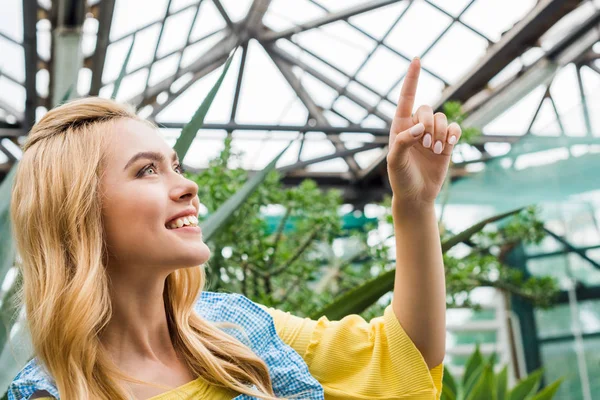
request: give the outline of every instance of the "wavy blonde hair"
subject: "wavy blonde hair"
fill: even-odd
[[[105,131],[112,129],[117,120],[127,118],[152,124],[137,116],[132,106],[96,97],[88,97],[64,104],[48,112],[31,130],[24,146],[23,156],[17,167],[10,209],[17,249],[22,261],[23,286],[18,299],[25,307],[28,325],[35,354],[54,379],[62,399],[127,399],[132,395],[116,379],[169,389],[165,386],[139,380],[122,373],[110,359],[99,339],[112,314],[106,265],[107,256],[101,214],[100,180],[104,166]],[[267,366],[250,348],[194,313],[193,307],[204,287],[206,278],[203,266],[175,270],[167,277],[163,295],[170,335],[175,348],[193,373],[211,384],[265,399],[275,399]]]

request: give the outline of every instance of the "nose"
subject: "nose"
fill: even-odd
[[[179,178],[175,180],[175,183],[171,189],[170,196],[174,201],[178,201],[186,199],[189,200],[194,198],[198,193],[198,185],[193,181],[179,174]]]

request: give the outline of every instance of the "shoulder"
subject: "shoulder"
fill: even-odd
[[[203,291],[195,305],[195,311],[203,318],[211,322],[220,323],[232,323],[243,329],[243,335],[249,339],[254,346],[252,347],[260,346],[266,337],[276,335],[276,333],[271,315],[262,307],[245,296],[240,294]],[[239,335],[235,334],[233,335],[240,339]]]
[[[300,394],[307,399],[323,399],[323,389],[319,382],[311,375],[305,362],[296,351],[282,341],[276,331],[274,322],[272,317],[263,305],[259,304],[240,294],[209,292],[204,290],[195,305],[196,312],[206,320],[217,323],[232,323],[238,326],[243,330],[230,329],[222,329],[250,347],[267,365],[272,380],[275,393],[280,396],[289,396]]]
[[[19,371],[9,386],[7,394],[8,394],[8,400],[14,400],[29,399],[36,391],[45,391],[55,398],[59,398],[58,392],[56,388],[53,380],[43,367],[38,362],[37,358],[33,358]]]

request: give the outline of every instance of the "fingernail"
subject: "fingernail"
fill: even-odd
[[[410,128],[409,133],[414,137],[421,135],[424,131],[424,127],[423,123],[420,123]]]
[[[432,142],[432,138],[431,134],[427,133],[424,137],[423,141],[423,145],[425,148],[429,148],[430,147]]]
[[[413,61],[416,60],[420,60],[420,57],[419,56],[415,56],[413,59]]]
[[[437,154],[441,154],[442,150],[442,142],[438,140],[435,144],[434,149],[434,153]]]
[[[454,145],[456,142],[456,138],[455,136],[451,136],[448,141],[451,145]]]

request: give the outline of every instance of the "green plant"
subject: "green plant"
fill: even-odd
[[[477,344],[475,351],[466,362],[464,375],[461,380],[455,379],[446,367],[444,373],[441,400],[549,400],[553,398],[562,382],[562,378],[538,391],[543,374],[543,369],[538,369],[518,382],[513,388],[508,389],[508,367],[506,366],[498,373],[494,373],[495,354],[492,354],[488,360],[484,359]]]
[[[503,264],[502,260],[506,253],[520,242],[531,243],[538,243],[544,238],[542,225],[537,217],[539,210],[535,207],[526,207],[488,218],[455,235],[447,231],[442,237],[442,250],[444,254],[444,260],[449,307],[477,307],[470,300],[470,292],[477,287],[486,286],[494,287],[526,298],[539,306],[549,306],[558,292],[557,282],[553,279],[546,277],[531,277],[525,281],[522,273]],[[395,274],[395,262],[388,260],[385,254],[388,252],[373,248],[372,259],[383,256],[378,262],[386,271],[339,296],[331,303],[312,314],[313,318],[323,314],[332,319],[338,319],[353,313],[361,313],[371,306],[379,299],[393,289]],[[460,258],[450,254],[452,249],[459,244],[470,247],[470,252]],[[503,225],[485,231],[493,223],[511,217],[509,221]],[[384,217],[391,224],[391,212]],[[372,251],[371,247],[367,245],[367,251]]]

